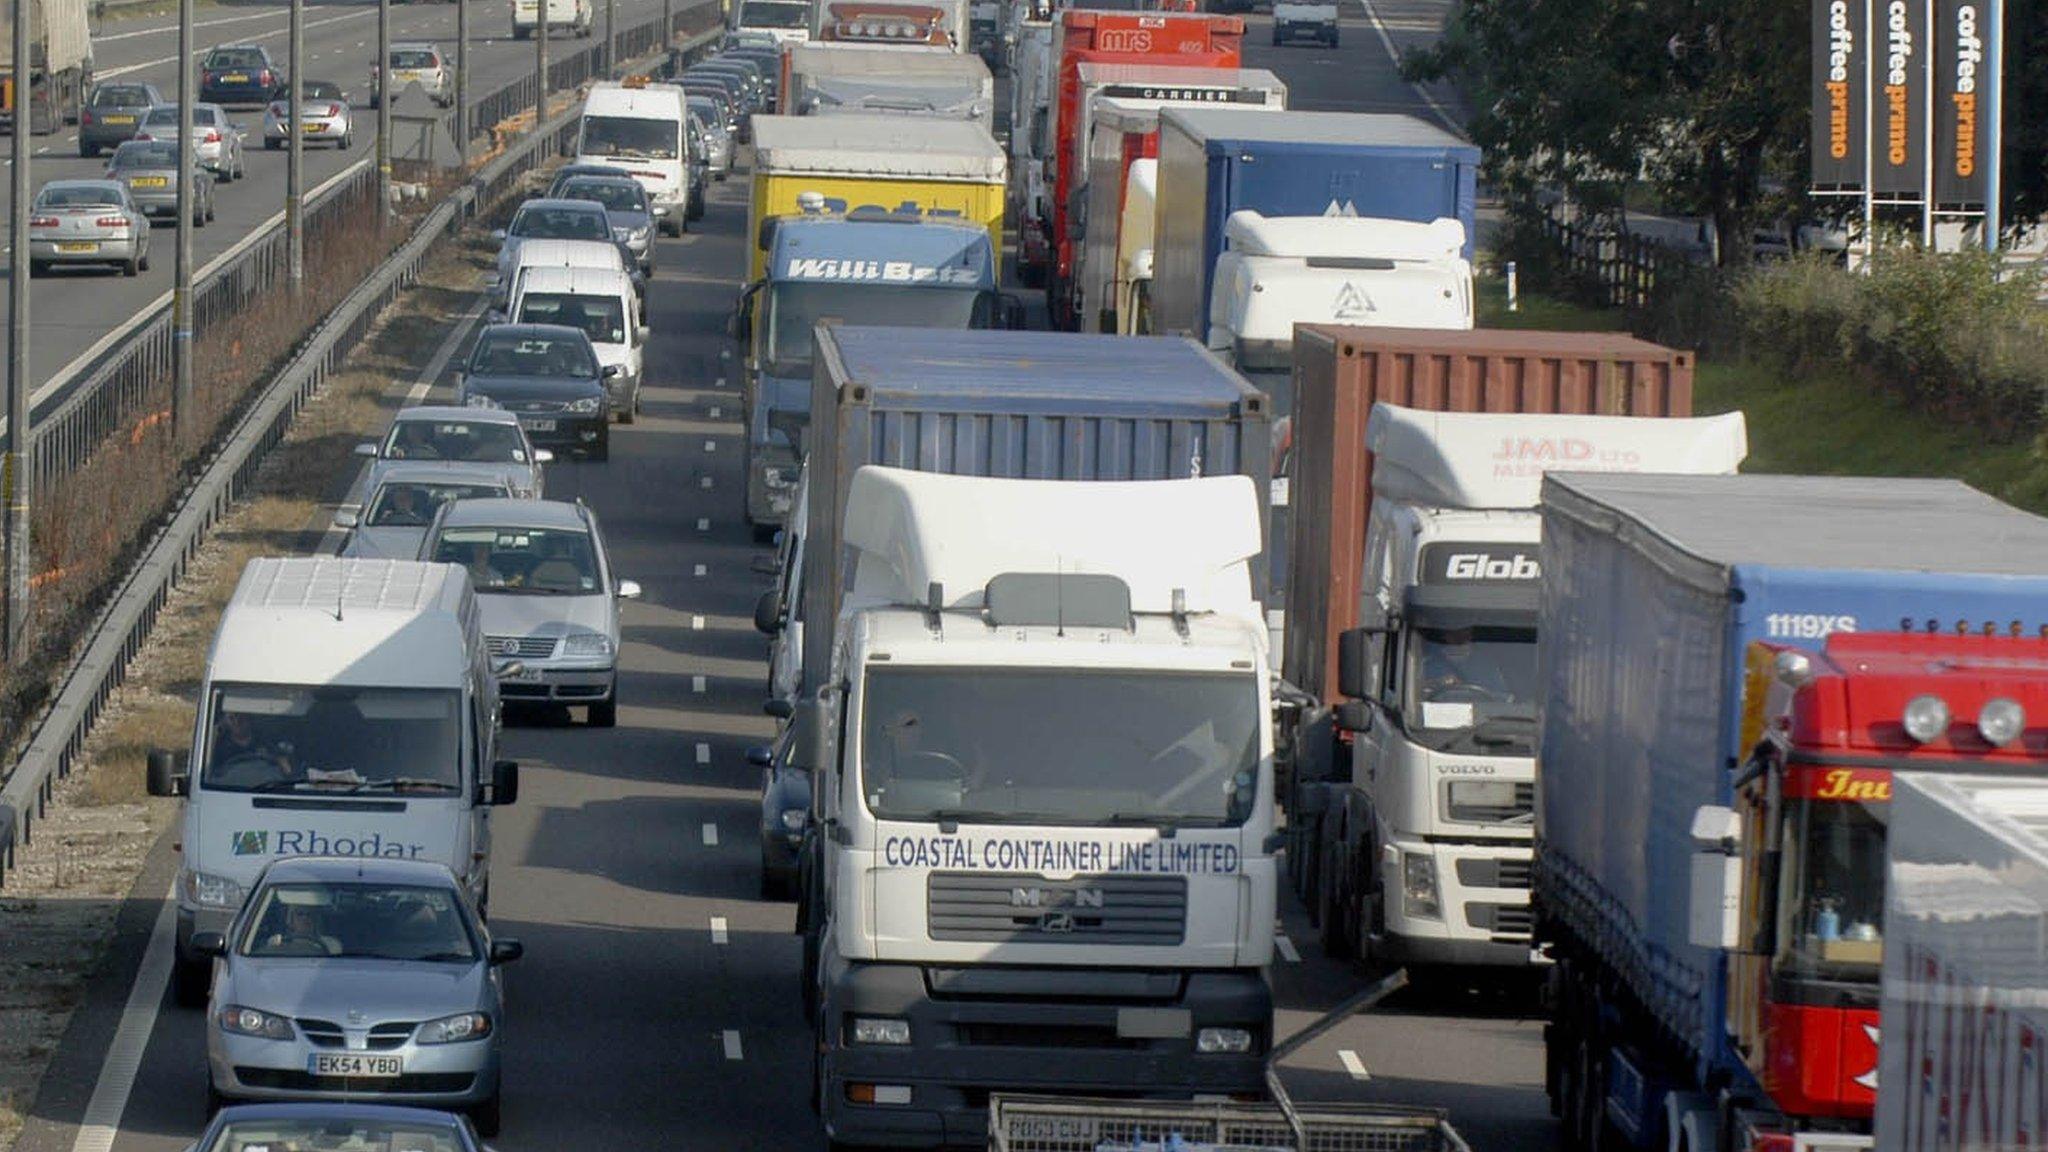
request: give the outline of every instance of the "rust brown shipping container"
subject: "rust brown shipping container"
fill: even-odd
[[[1692,415],[1694,355],[1616,333],[1503,330],[1455,331],[1303,325],[1295,329],[1293,361],[1294,403],[1289,439],[1289,516],[1283,672],[1288,681],[1328,703],[1337,702],[1337,636],[1357,624],[1367,518],[1372,504],[1372,455],[1366,450],[1368,416],[1376,401],[1431,411],[1681,417]]]

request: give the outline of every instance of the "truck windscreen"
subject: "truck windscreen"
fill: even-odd
[[[1257,682],[1249,675],[1166,672],[877,667],[866,674],[862,707],[860,790],[878,818],[923,821],[950,819],[1016,824],[1240,826],[1253,810],[1259,757],[1260,708]]]
[[[455,690],[331,686],[217,685],[210,702],[203,787],[212,790],[246,792],[405,792],[456,793],[461,790],[461,700]]]
[[[1886,854],[1886,805],[1847,800],[1813,798],[1787,801],[1782,826],[1782,873],[1777,905],[1777,969],[1782,975],[1803,980],[1876,982],[1882,963]]]
[[[739,23],[741,28],[802,28],[808,23],[810,8],[809,3],[793,3],[786,0],[751,0],[743,4]]]
[[[860,282],[787,282],[776,285],[767,296],[767,343],[763,358],[769,375],[810,377],[813,327],[821,318],[832,317],[856,325],[966,329],[979,326],[981,291],[965,287],[897,286]]]
[[[1406,632],[1407,686],[1403,708],[1406,728],[1424,742],[1445,751],[1453,744],[1476,743],[1495,753],[1532,755],[1539,695],[1536,632],[1527,627],[1487,627],[1438,628],[1417,626]]]

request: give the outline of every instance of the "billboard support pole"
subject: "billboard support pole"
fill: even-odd
[[[1930,34],[1918,52],[1919,68],[1922,73],[1923,107],[1922,236],[1923,248],[1930,252],[1938,250],[1935,233],[1935,208],[1934,179],[1936,146],[1934,84],[1934,61],[1941,38],[1936,34],[1935,0],[1923,0],[1923,26]]]
[[[1987,0],[1991,36],[1987,52],[1986,68],[1989,79],[1986,118],[1990,145],[1985,152],[1987,186],[1984,221],[1984,247],[1995,254],[2000,248],[2002,162],[2002,115],[2004,12],[2004,0]]]
[[[1876,50],[1867,46],[1864,55],[1864,86],[1866,95],[1864,111],[1866,142],[1864,150],[1864,167],[1862,192],[1864,257],[1867,271],[1869,261],[1874,259],[1877,243],[1875,228],[1875,156],[1877,145],[1876,123],[1878,115],[1878,102],[1876,98]],[[1874,36],[1876,0],[1864,0],[1864,25],[1866,37]]]

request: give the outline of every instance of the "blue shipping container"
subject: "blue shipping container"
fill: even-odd
[[[1215,356],[1187,339],[982,330],[967,331],[821,325],[816,339],[808,453],[809,504],[804,584],[805,620],[832,620],[836,615],[840,558],[837,542],[845,495],[855,470],[869,464],[983,477],[1118,481],[1238,474],[1252,477],[1263,497],[1269,483],[1272,444],[1267,397]],[[805,668],[824,668],[831,640],[831,627],[806,628]],[[1262,566],[1254,563],[1254,588],[1266,586]]]
[[[1427,223],[1446,216],[1462,221],[1466,231],[1465,258],[1473,256],[1479,149],[1456,135],[1414,117],[1395,114],[1263,111],[1215,107],[1168,107],[1161,110],[1151,330],[1207,338],[1210,277],[1222,248],[1225,224],[1233,211],[1255,210],[1267,216],[1314,216],[1344,214]]]
[[[1745,654],[1751,642],[1767,640],[1817,649],[1830,631],[2021,628],[2031,635],[2048,622],[2048,523],[1954,481],[1745,475],[1724,477],[1551,473],[1543,479],[1541,657],[1546,690],[1539,772],[1537,902],[1540,931],[1576,940],[1609,965],[1684,1046],[1682,1057],[1704,1078],[1712,1068],[1743,1076],[1724,1027],[1725,969],[1721,955],[1689,943],[1688,910],[1692,817],[1698,806],[1730,804],[1733,776],[1748,751],[1739,747]]]

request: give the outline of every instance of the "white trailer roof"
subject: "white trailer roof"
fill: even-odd
[[[789,50],[791,76],[805,78],[854,75],[896,78],[901,80],[958,79],[993,84],[987,64],[977,55],[885,44],[877,45],[837,42],[794,45]]]
[[[823,117],[757,116],[752,119],[757,171],[780,174],[849,175],[878,175],[967,182],[1002,182],[1006,172],[1006,156],[984,127],[971,121],[870,114],[852,114]]]
[[[1430,506],[1475,509],[1524,509],[1538,506],[1543,474],[1549,470],[1581,472],[1613,471],[1671,473],[1699,476],[1733,473],[1747,454],[1746,427],[1742,413],[1688,419],[1573,415],[1430,412],[1379,403],[1370,414],[1366,438],[1374,459],[1373,492],[1379,498]],[[1504,441],[1518,446],[1510,461],[1499,459]]]
[[[1251,591],[1248,561],[1262,550],[1257,489],[1247,476],[1128,482],[990,479],[867,466],[855,472],[846,504],[844,539],[859,555],[850,602],[923,606],[931,582],[942,584],[947,608],[979,608],[989,579],[1005,573],[1112,574],[1125,580],[1137,613],[1168,613],[1175,590],[1184,590],[1189,612],[1236,615],[1262,624],[1263,616]]]
[[[1463,222],[1449,217],[1426,223],[1352,216],[1267,217],[1251,209],[1233,212],[1226,222],[1225,239],[1230,248],[1246,255],[1300,259],[1319,257],[1374,257],[1398,261],[1461,260],[1466,238]]]

